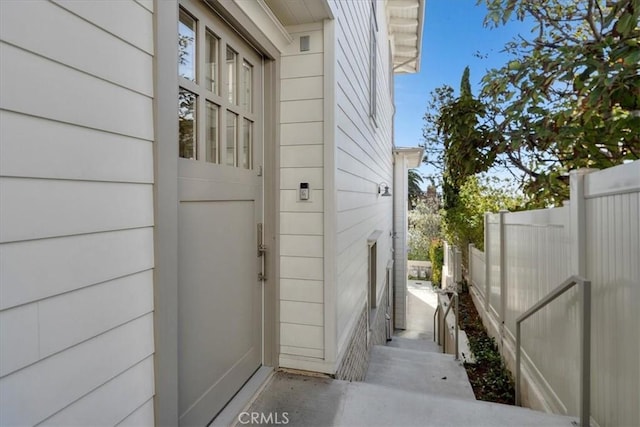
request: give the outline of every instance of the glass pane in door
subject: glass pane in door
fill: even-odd
[[[196,112],[197,96],[193,93],[182,88],[179,88],[178,105],[179,131],[179,156],[183,158],[193,159],[197,159],[196,116]]]
[[[238,120],[237,115],[227,110],[227,122],[226,145],[226,164],[230,166],[235,166],[236,157],[237,135],[237,122]]]
[[[237,69],[237,53],[227,45],[226,53],[227,75],[227,80],[228,98],[229,102],[233,104],[237,104],[237,75],[236,77]]]
[[[180,76],[189,80],[194,81],[196,80],[196,57],[195,53],[196,49],[196,21],[191,16],[181,9],[180,10],[179,14],[178,37],[178,71]]]
[[[253,123],[247,119],[243,119],[243,137],[241,150],[240,157],[240,163],[241,167],[248,169],[252,169],[252,157],[253,135]]]
[[[241,106],[247,111],[251,113],[253,109],[252,100],[252,94],[253,90],[252,86],[253,70],[253,66],[243,59],[242,76],[242,95]]]
[[[218,93],[218,57],[219,39],[208,31],[206,33],[205,58],[205,66],[206,80],[205,82],[206,88],[216,94]]]
[[[206,101],[206,162],[217,163],[218,161],[218,113],[219,109],[217,105],[213,104],[212,102]]]

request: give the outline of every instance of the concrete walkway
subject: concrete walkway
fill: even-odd
[[[557,416],[512,406],[476,401],[463,366],[450,355],[442,354],[432,340],[432,323],[436,295],[432,292],[430,283],[410,281],[408,288],[407,331],[397,331],[388,346],[376,346],[372,349],[368,371],[364,382],[350,382],[278,372],[274,374],[263,390],[240,416],[236,425],[341,426],[474,426],[572,426],[573,418]]]

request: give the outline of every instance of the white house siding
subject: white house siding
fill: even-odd
[[[154,384],[153,367],[153,140],[153,2],[143,0],[110,2],[57,1],[0,1],[0,304],[0,425],[105,425],[126,424],[152,425]]]
[[[377,126],[369,115],[369,69],[370,15],[371,1],[350,1],[344,2],[330,1],[336,22],[336,118],[336,151],[337,230],[336,243],[337,273],[337,314],[338,358],[344,353],[356,322],[366,303],[368,280],[368,237],[376,231],[381,231],[377,244],[377,300],[383,295],[387,264],[392,258],[392,198],[378,196],[378,185],[383,182],[390,186],[393,181],[392,138],[393,106],[389,79],[387,27],[382,2],[378,2],[377,63]]]
[[[407,273],[407,256],[408,240],[407,231],[408,227],[406,214],[408,207],[408,176],[407,159],[405,155],[400,154],[395,156],[394,169],[394,228],[395,232],[394,247],[394,293],[395,297],[394,302],[394,328],[403,329],[406,327],[406,295]]]
[[[280,363],[282,367],[305,368],[305,363],[324,360],[324,339],[323,210],[324,189],[323,174],[323,127],[324,123],[323,78],[324,68],[323,27],[322,22],[286,27],[293,41],[281,55],[281,129],[280,164]],[[299,186],[301,182],[309,182],[310,196],[308,202],[299,199]],[[303,35],[309,37],[310,47],[309,51],[300,51],[300,39]]]

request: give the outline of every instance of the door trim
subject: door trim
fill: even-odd
[[[176,146],[178,138],[178,120],[175,106],[178,98],[178,74],[176,70],[178,22],[178,1],[154,0],[154,40],[155,44],[154,71],[154,130],[155,134],[154,155],[154,211],[155,217],[154,240],[154,323],[155,353],[154,357],[155,385],[154,405],[155,409],[155,424],[162,426],[177,426],[179,417],[178,403],[178,151]],[[279,333],[278,329],[279,269],[278,257],[279,251],[278,230],[279,206],[277,202],[279,183],[279,166],[280,76],[280,52],[272,42],[266,38],[252,20],[233,2],[222,3],[217,0],[206,0],[207,4],[243,36],[257,50],[264,56],[264,74],[263,94],[265,106],[263,119],[264,127],[264,238],[268,248],[266,263],[267,278],[263,286],[263,365],[276,368],[278,363]]]

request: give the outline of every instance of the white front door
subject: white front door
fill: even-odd
[[[179,359],[179,408],[181,425],[207,425],[260,366],[262,358],[262,287],[260,277],[262,261],[258,252],[258,227],[263,217],[262,142],[262,57],[206,5],[196,1],[181,1],[179,25],[179,140],[176,154],[179,158],[178,173],[178,235],[179,281],[178,285]]]

